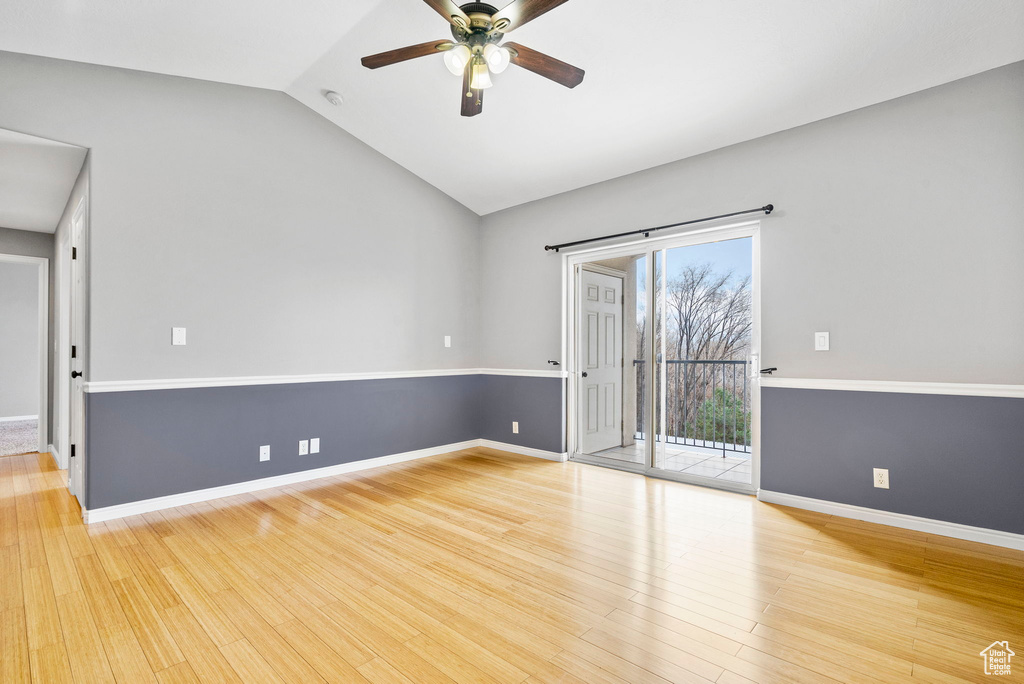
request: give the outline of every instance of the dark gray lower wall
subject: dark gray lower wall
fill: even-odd
[[[481,375],[481,401],[484,408],[480,415],[480,438],[558,453],[565,453],[565,416],[564,399],[565,379],[557,378]],[[519,434],[512,434],[512,421],[519,422]]]
[[[1024,399],[772,388],[762,389],[761,456],[761,489],[1009,532],[1024,533]],[[873,488],[872,471],[876,467],[889,469],[890,489]]]
[[[470,375],[397,379],[101,393],[87,394],[87,509],[98,508],[470,440],[480,438],[481,376]],[[320,437],[321,453],[298,456],[298,440]],[[271,461],[259,462],[259,445],[271,445]]]
[[[87,394],[87,508],[93,509],[482,438],[559,453],[564,451],[564,379],[465,374],[457,376],[99,393]],[[320,454],[298,456],[298,441],[318,437],[322,441]],[[259,445],[271,445],[271,461],[258,461]],[[512,434],[512,420],[520,423],[520,434]]]
[[[490,375],[456,376],[87,394],[87,508],[98,508],[481,438],[558,453],[565,452],[565,383],[563,379]],[[1024,454],[1019,431],[1024,422],[1024,399],[768,388],[762,391],[762,489],[1015,533],[1024,533]],[[321,454],[298,456],[298,440],[320,437]],[[890,490],[872,487],[874,467],[890,469]],[[271,461],[258,462],[258,447],[271,444]],[[512,421],[519,421],[520,434],[512,434]]]

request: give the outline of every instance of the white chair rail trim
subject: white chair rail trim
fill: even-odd
[[[490,375],[549,378],[564,378],[568,375],[565,371],[516,369],[448,369],[372,372],[290,375],[160,379],[86,382],[83,387],[87,393],[117,392],[174,389],[310,383],[385,379],[476,375]]]
[[[873,392],[951,395],[960,396],[979,396],[1013,398],[1024,398],[1024,385],[999,384],[957,383],[866,380],[798,378],[792,378],[773,376],[765,376],[760,379],[761,386],[765,388],[781,388]]]

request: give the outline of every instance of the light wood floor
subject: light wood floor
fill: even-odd
[[[1020,655],[1011,681],[1024,676],[1024,553],[759,504],[755,499],[588,466],[555,463],[484,450],[474,450],[86,527],[47,454],[0,458],[0,682],[154,682],[563,682],[919,682],[984,681],[980,651],[994,640],[1008,640]]]

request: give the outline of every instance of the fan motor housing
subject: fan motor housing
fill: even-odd
[[[487,14],[488,16],[492,16],[498,12],[497,8],[487,3],[477,2],[471,2],[463,5],[459,8],[467,15],[478,14]]]
[[[464,28],[453,23],[451,30],[453,36],[457,42],[468,43],[472,47],[482,48],[487,43],[500,41],[503,34],[496,31],[492,32],[494,25],[492,18],[499,10],[490,4],[479,2],[472,2],[462,5],[460,9],[468,16],[470,23],[468,27]]]

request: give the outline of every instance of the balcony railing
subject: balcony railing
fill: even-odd
[[[656,440],[672,444],[694,446],[718,450],[747,453],[751,452],[750,421],[750,387],[748,379],[748,362],[744,360],[669,360],[658,362],[656,381],[660,381],[660,373],[664,363],[665,377],[665,426],[661,425],[661,392],[656,392]],[[637,439],[644,439],[645,413],[647,392],[645,360],[633,360],[636,371]]]

